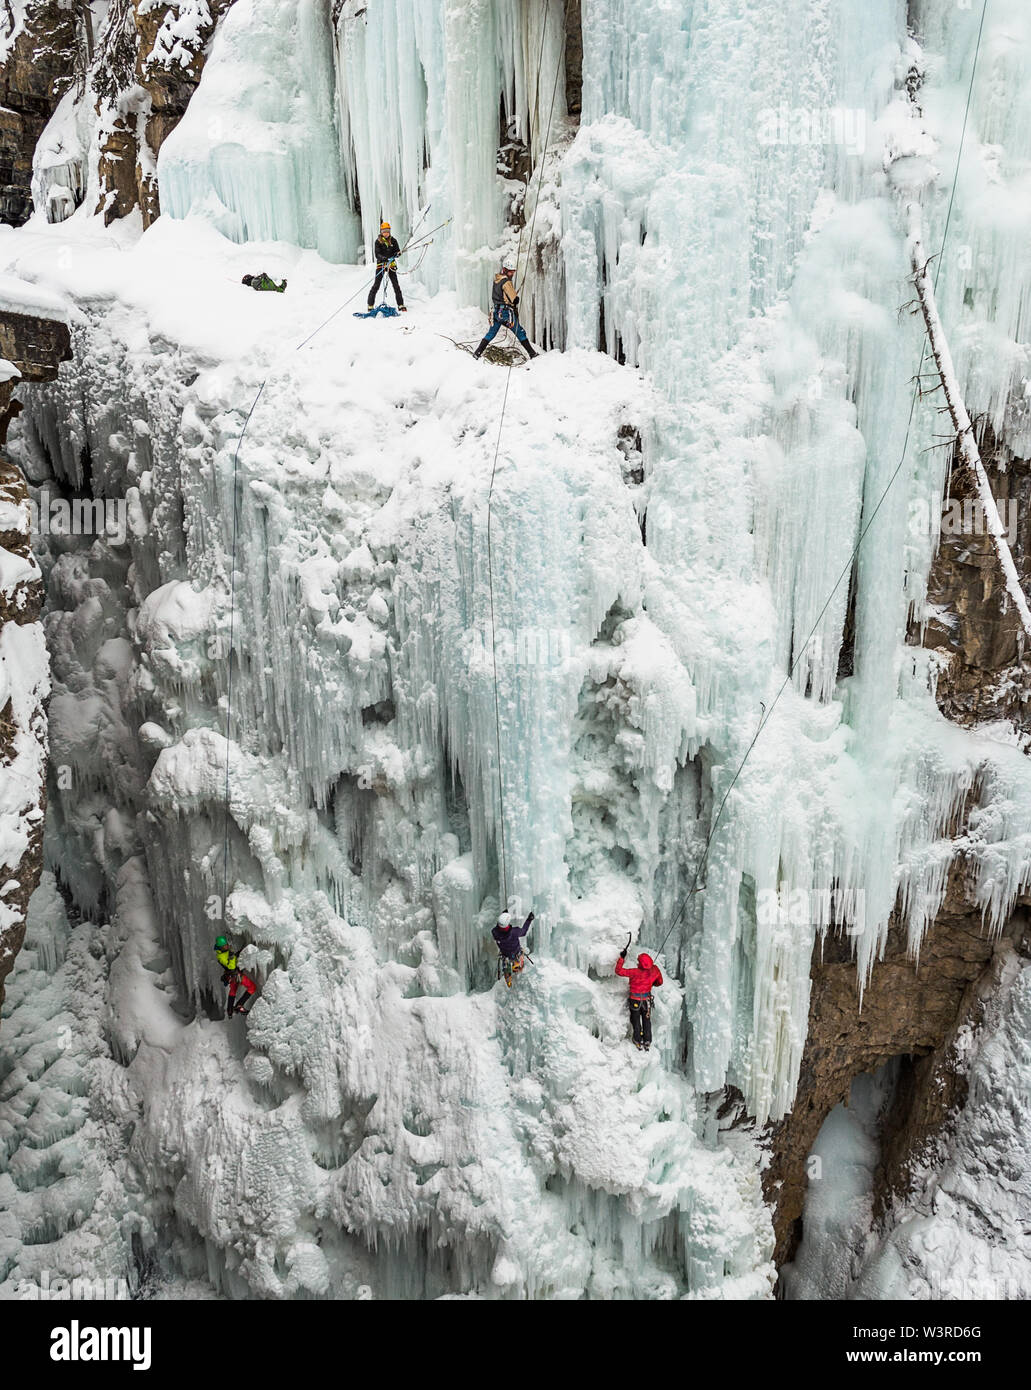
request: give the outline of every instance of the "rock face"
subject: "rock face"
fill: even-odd
[[[149,0],[116,0],[111,12],[105,44],[108,57],[102,70],[105,82],[97,108],[102,117],[104,133],[99,156],[100,197],[96,211],[103,213],[106,226],[139,206],[145,228],[161,213],[155,169],[157,156],[163,141],[179,122],[200,79],[208,46],[218,21],[233,0],[179,0],[175,3],[156,4]]]
[[[809,1032],[793,1111],[769,1131],[772,1161],[763,1178],[767,1197],[775,1207],[776,1259],[778,1266],[791,1259],[799,1238],[806,1185],[806,1160],[825,1118],[836,1105],[847,1101],[854,1077],[876,1070],[894,1058],[904,1058],[899,1087],[883,1138],[887,1161],[878,1196],[882,1203],[888,1190],[903,1181],[911,1151],[939,1129],[961,1097],[962,1082],[947,1066],[948,1045],[976,1002],[979,984],[993,971],[996,953],[1022,941],[1031,918],[1024,907],[1013,914],[1001,939],[992,941],[982,927],[980,912],[969,906],[960,869],[951,876],[944,906],[923,944],[919,963],[908,957],[904,932],[892,926],[884,959],[877,964],[861,1005],[849,942],[829,937],[813,963]]]
[[[46,802],[46,699],[49,693],[49,670],[40,615],[45,595],[41,574],[32,553],[31,517],[28,488],[21,472],[0,454],[0,876],[5,886],[0,892],[0,1000],[2,1004],[4,981],[23,942],[28,901],[39,881],[42,864],[43,827]],[[0,355],[19,368],[21,380],[43,381],[55,378],[60,361],[70,358],[69,331],[65,324],[33,315],[0,314]],[[0,444],[6,439],[7,426],[18,408],[12,397],[18,378],[10,376],[0,382]]]
[[[581,0],[569,0],[565,12],[565,71],[566,105],[570,117],[579,119],[582,107],[582,88],[583,42]]]
[[[64,0],[27,0],[22,27],[11,30],[6,47],[2,41],[4,18],[0,10],[0,56],[0,103],[0,220],[19,226],[32,212],[31,185],[33,152],[61,97],[75,85],[78,101],[91,104],[99,121],[96,157],[100,191],[96,210],[108,225],[139,207],[146,227],[158,216],[160,209],[155,170],[159,148],[182,116],[197,85],[215,26],[233,0],[114,0],[95,32],[91,11]]]
[[[765,1192],[775,1211],[777,1266],[791,1259],[799,1239],[806,1186],[806,1160],[824,1120],[834,1106],[847,1101],[853,1078],[901,1058],[897,1089],[882,1130],[882,1158],[875,1189],[875,1214],[881,1212],[892,1195],[903,1195],[912,1158],[940,1131],[964,1099],[965,1083],[950,1064],[950,1049],[960,1026],[978,1021],[982,994],[991,988],[1001,956],[1014,948],[1026,955],[1031,927],[1031,901],[1022,898],[999,939],[990,940],[966,889],[961,863],[951,873],[944,905],[923,943],[919,963],[908,958],[904,933],[892,926],[884,958],[876,966],[860,1007],[855,968],[847,941],[830,938],[814,954],[808,1037],[793,1111],[768,1132],[772,1160],[764,1176]],[[910,640],[940,653],[941,667],[935,694],[945,717],[964,725],[1005,718],[1026,734],[1031,731],[1031,687],[1019,618],[1007,599],[995,549],[973,505],[973,489],[957,467],[952,476],[952,503],[946,511],[941,544],[929,575],[928,600],[937,612],[923,631],[911,630]],[[1004,523],[1013,520],[1009,541],[1026,590],[1031,584],[1031,469],[989,436],[981,450]]]
[[[18,367],[23,380],[29,382],[43,382],[55,379],[60,362],[71,360],[70,334],[66,323],[27,313],[0,313],[0,355]],[[11,398],[14,382],[5,382],[0,391],[0,417],[0,443],[5,436],[13,404]]]
[[[0,63],[0,221],[14,225],[24,224],[33,209],[30,192],[33,155],[37,142],[60,99],[72,83],[76,48],[76,28],[71,6],[64,0],[26,0],[24,25],[18,32],[9,32],[14,22],[12,11],[0,12],[0,54],[6,49],[6,60]]]
[[[930,575],[928,601],[940,607],[941,616],[930,621],[923,636],[923,645],[942,654],[942,668],[937,687],[938,705],[949,719],[964,724],[1005,718],[1031,730],[1031,686],[1028,682],[1023,632],[1016,610],[1007,601],[996,552],[979,513],[975,491],[962,470],[955,469],[952,480],[952,500],[943,517],[943,539]],[[1018,568],[1028,589],[1031,549],[1031,464],[1013,456],[988,432],[982,443],[982,456]]]

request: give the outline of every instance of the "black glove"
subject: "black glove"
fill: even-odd
[[[528,924],[533,922],[534,918],[534,913],[531,911],[528,916],[527,921]]]
[[[518,306],[519,302],[519,297],[517,294],[512,301],[513,306]]]
[[[618,958],[621,963],[625,960],[625,953],[621,953]]]

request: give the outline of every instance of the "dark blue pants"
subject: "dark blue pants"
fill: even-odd
[[[494,306],[491,324],[484,338],[485,342],[490,343],[503,326],[512,330],[521,343],[526,343],[527,335],[519,321],[514,308],[506,305]]]

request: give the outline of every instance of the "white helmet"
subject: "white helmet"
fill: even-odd
[[[505,912],[498,917],[498,925],[502,927],[510,927],[512,922],[511,913]]]

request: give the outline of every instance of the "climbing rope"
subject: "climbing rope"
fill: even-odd
[[[236,557],[237,547],[238,523],[237,481],[240,449],[252,416],[267,382],[267,376],[261,383],[249,409],[234,452],[232,479],[232,492],[233,498],[230,587],[229,624],[227,655],[228,664],[227,683],[225,802],[224,848],[222,915],[224,921],[228,892],[229,841],[230,835],[230,762],[233,664],[232,657],[235,610]]]
[[[502,771],[501,736],[494,584],[492,557],[492,500],[502,434],[513,367],[511,363],[507,367],[505,386],[487,496],[487,555],[496,736],[499,838],[499,864],[501,895],[499,911],[506,910],[508,897],[507,858],[505,839],[504,793]],[[561,59],[561,54],[556,68],[546,133],[541,148],[539,180],[530,231],[530,245],[543,179],[545,160],[551,132]],[[548,18],[551,8],[550,2],[545,10],[537,68],[535,106],[531,122],[530,137],[539,117],[540,76]],[[517,272],[525,221],[525,200],[524,196],[524,215],[517,246],[516,266]],[[563,29],[568,8],[569,0],[563,0]]]
[[[230,778],[233,664],[232,660],[235,613],[235,593],[238,526],[239,517],[238,470],[240,451],[254,412],[269,380],[268,374],[262,380],[247,412],[234,452],[232,475],[232,528],[229,613],[226,730],[225,804],[224,824],[222,913],[224,918],[228,896],[231,785]],[[375,283],[375,274],[372,279],[364,282],[292,350],[296,353],[305,347],[346,307]],[[415,243],[415,234],[432,205],[428,203],[419,217],[399,255],[406,254]],[[435,232],[452,221],[450,217],[431,231]],[[384,274],[382,287],[384,296],[388,277]]]
[[[790,664],[785,678],[769,708],[762,706],[763,712],[755,733],[720,803],[717,814],[710,827],[692,883],[657,950],[658,955],[683,917],[691,898],[706,886],[698,882],[707,863],[710,849],[729,797],[739,779],[751,753],[791,680],[796,667],[812,641],[826,612],[843,581],[850,573],[863,543],[901,471],[906,458],[917,404],[920,394],[920,379],[927,352],[926,335],[920,357],[901,455],[869,518],[862,527],[855,546],[829,594],[806,640]],[[954,175],[934,280],[936,291],[950,226],[964,145],[988,1],[983,0],[963,119]]]
[[[506,911],[508,896],[507,863],[505,840],[505,818],[502,767],[500,714],[495,616],[495,603],[492,558],[492,498],[503,426],[511,378],[512,366],[507,369],[502,406],[487,498],[487,554],[495,715],[496,733],[497,773],[499,803],[498,810],[501,887],[502,891],[498,911]]]

